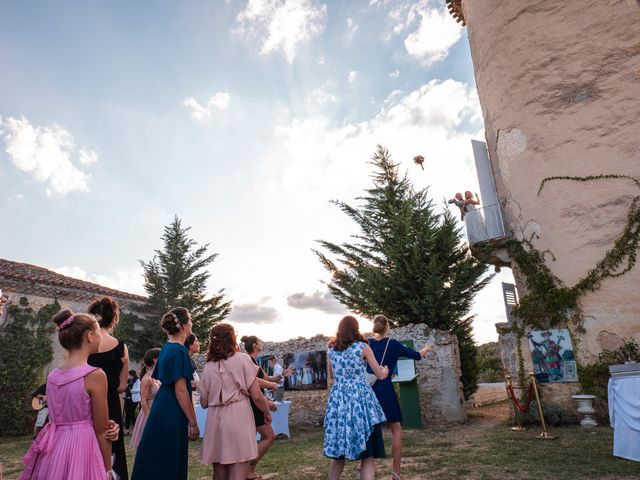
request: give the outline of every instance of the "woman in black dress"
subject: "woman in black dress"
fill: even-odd
[[[261,438],[258,444],[258,455],[257,459],[251,462],[251,471],[247,479],[261,479],[262,477],[255,472],[256,465],[266,453],[275,440],[275,434],[271,425],[265,421],[264,413],[255,404],[250,397],[250,401],[254,416],[257,432],[260,434]],[[257,358],[262,349],[262,342],[255,336],[244,336],[240,339],[244,344],[244,348],[255,364],[259,366]],[[273,383],[280,380],[282,376],[272,377],[267,376],[262,368],[259,368],[257,377],[259,386],[263,389],[277,389],[277,383]],[[274,402],[266,399],[270,410],[275,411],[276,407]]]
[[[128,374],[128,351],[126,345],[111,335],[110,331],[116,326],[119,318],[119,311],[118,304],[112,299],[108,297],[103,297],[92,302],[89,306],[88,312],[96,317],[100,326],[101,342],[99,352],[89,356],[88,361],[89,365],[101,368],[106,373],[108,385],[107,398],[109,414],[109,418],[115,421],[120,427],[120,433],[116,441],[112,442],[112,454],[114,455],[113,470],[122,480],[128,480],[128,475],[124,442],[122,412],[120,401],[120,393],[123,393],[126,387]]]

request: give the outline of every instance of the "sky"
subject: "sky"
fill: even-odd
[[[220,256],[211,266],[210,292],[223,288],[234,307],[229,319],[242,334],[256,334],[266,341],[333,333],[345,309],[329,295],[323,282],[330,279],[312,251],[320,239],[342,243],[358,230],[329,200],[353,201],[370,183],[370,159],[379,143],[386,147],[417,188],[427,187],[437,209],[458,190],[478,190],[470,139],[485,139],[466,31],[447,14],[444,1],[199,0],[142,2],[50,0],[0,3],[0,258],[39,265],[61,273],[130,292],[144,294],[140,260],[149,260],[160,246],[163,228],[178,214],[195,240]],[[510,271],[503,271],[476,297],[474,331],[479,344],[497,339],[494,324],[505,319],[500,282],[513,282]],[[411,161],[415,155],[424,155],[424,171]]]

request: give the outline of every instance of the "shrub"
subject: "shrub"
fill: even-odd
[[[3,392],[3,399],[0,403],[0,436],[13,436],[22,435],[31,430],[35,416],[30,406],[31,394],[37,385],[42,368],[52,360],[51,335],[55,329],[51,317],[61,309],[57,302],[43,306],[36,312],[30,307],[27,298],[21,297],[17,305],[9,305],[5,322],[0,328],[0,392]]]

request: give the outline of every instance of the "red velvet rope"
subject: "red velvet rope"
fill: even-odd
[[[529,410],[532,399],[533,389],[533,385],[531,382],[529,385],[528,399],[524,407],[521,406],[516,397],[514,393],[512,385],[509,384],[507,388],[511,396],[513,402],[520,412],[525,413]]]

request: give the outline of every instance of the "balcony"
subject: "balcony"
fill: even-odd
[[[500,205],[496,203],[492,205],[486,206],[472,211],[465,214],[464,219],[470,249],[472,254],[483,261],[494,265],[497,272],[502,267],[511,267],[511,260],[505,248],[502,248],[505,242],[509,237],[505,229]],[[483,254],[480,259],[480,247],[486,247],[488,245],[489,249],[483,248]]]

